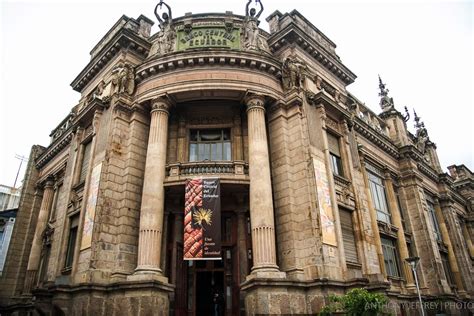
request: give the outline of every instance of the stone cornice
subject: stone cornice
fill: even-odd
[[[319,63],[338,78],[346,85],[353,83],[357,76],[353,73],[328,51],[307,34],[299,25],[294,22],[291,22],[281,30],[271,35],[267,42],[273,51],[277,51],[281,48],[290,44],[295,43],[303,49]]]
[[[66,147],[70,144],[72,140],[74,135],[72,125],[63,135],[47,147],[43,153],[35,160],[37,169],[40,169],[46,165],[50,161],[59,153]]]
[[[439,177],[437,171],[427,164],[422,160],[418,162],[417,166],[421,173],[436,182],[439,181]]]
[[[104,46],[96,56],[94,56],[88,64],[74,80],[71,84],[74,90],[81,92],[95,77],[108,63],[111,60],[122,50],[127,50],[135,54],[140,58],[144,59],[148,53],[151,45],[148,41],[131,30],[124,28],[122,28],[111,38],[107,45]]]
[[[358,118],[356,118],[353,123],[354,123],[354,128],[357,133],[373,143],[391,156],[396,159],[400,159],[400,154],[398,149],[396,145],[394,145],[388,137],[376,131],[366,123]]]
[[[176,52],[163,57],[148,60],[137,68],[136,73],[136,80],[138,84],[152,77],[175,70],[206,66],[227,67],[246,68],[255,71],[263,72],[275,77],[278,81],[281,77],[281,62],[271,56],[258,53],[248,52],[239,52],[222,49],[214,49],[212,50],[180,52]]]
[[[96,109],[103,109],[108,108],[109,105],[105,103],[101,100],[97,98],[93,98],[90,102],[86,104],[86,106],[79,111],[73,125],[75,126],[79,126],[86,127],[88,122],[91,121],[93,116]]]

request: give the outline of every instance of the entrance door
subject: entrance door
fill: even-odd
[[[174,305],[175,315],[188,315],[192,316],[211,315],[227,316],[238,315],[240,306],[239,299],[239,289],[240,281],[239,262],[236,239],[236,218],[234,214],[229,212],[222,213],[222,260],[206,260],[184,261],[181,245],[177,254],[176,275],[177,275]]]
[[[216,316],[224,315],[225,306],[225,302],[223,294],[224,292],[224,275],[223,271],[200,271],[196,273],[196,286],[195,307],[196,315],[211,315]]]

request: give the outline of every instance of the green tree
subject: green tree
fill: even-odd
[[[329,316],[336,312],[342,312],[349,316],[371,316],[388,315],[383,310],[388,301],[387,297],[380,293],[370,293],[365,289],[357,288],[349,291],[343,296],[331,295],[329,298],[330,303],[322,308],[319,314],[321,316]]]

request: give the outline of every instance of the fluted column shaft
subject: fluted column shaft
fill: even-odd
[[[403,272],[406,280],[407,286],[414,286],[414,281],[411,269],[404,259],[410,257],[406,241],[404,229],[402,222],[401,211],[398,206],[398,204],[395,192],[393,185],[393,182],[389,173],[387,172],[385,182],[386,188],[388,201],[392,219],[394,225],[398,227],[397,234],[397,238],[398,248],[400,256]]]
[[[140,218],[138,260],[136,272],[155,272],[161,275],[162,271],[160,267],[162,234],[163,230],[164,206],[164,189],[163,184],[165,176],[165,172],[167,141],[169,109],[170,106],[167,100],[159,98],[153,101],[152,106],[150,127],[145,169]]]
[[[259,271],[278,271],[278,267],[276,264],[276,255],[274,219],[269,157],[266,131],[264,101],[262,96],[254,95],[246,99],[248,122],[248,134],[250,190],[250,214],[252,234],[253,262],[252,272]]]
[[[448,250],[448,259],[452,274],[453,274],[455,284],[459,292],[465,292],[460,271],[454,250],[451,241],[448,230],[439,201],[436,201],[434,207],[435,211],[435,215],[437,219],[440,230],[443,243],[445,244]],[[449,213],[449,207],[448,210]]]
[[[38,216],[36,227],[29,258],[27,269],[26,283],[25,292],[29,293],[36,281],[37,273],[40,264],[42,247],[42,235],[46,227],[50,210],[52,205],[54,194],[54,181],[48,180],[45,185],[44,188],[43,196]]]

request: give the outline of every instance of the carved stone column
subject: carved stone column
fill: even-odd
[[[156,278],[163,282],[167,282],[167,278],[163,277],[163,273],[160,267],[164,211],[164,189],[163,184],[165,176],[166,153],[167,145],[168,121],[170,104],[167,99],[159,98],[152,101],[151,118],[147,151],[140,217],[138,259],[138,264],[133,277],[134,279],[141,276],[145,279],[149,279],[147,275],[154,274],[152,278]]]
[[[253,264],[251,276],[274,277],[284,277],[276,264],[275,227],[269,157],[266,129],[265,118],[264,97],[259,95],[251,95],[244,100],[247,106],[248,126],[250,193],[250,212],[252,236],[253,260]]]
[[[436,218],[438,222],[440,230],[443,243],[445,244],[448,250],[448,259],[452,274],[459,294],[465,294],[464,284],[463,286],[462,278],[454,250],[451,241],[446,223],[443,214],[442,208],[446,210],[444,211],[451,212],[449,202],[443,201],[443,207],[437,199],[434,206]]]
[[[36,283],[37,273],[39,268],[41,256],[42,244],[42,235],[46,227],[49,213],[51,208],[54,194],[54,183],[52,180],[48,180],[45,184],[44,189],[43,196],[37,221],[35,232],[31,249],[27,268],[27,272],[24,292],[29,294]]]
[[[391,176],[389,172],[386,172],[385,177],[385,184],[387,193],[387,197],[392,219],[394,225],[398,227],[397,234],[397,238],[398,248],[400,256],[400,260],[406,281],[408,287],[413,287],[414,283],[412,271],[408,264],[405,261],[406,258],[410,257],[406,242],[404,228],[402,224],[401,215],[401,211],[398,206]]]
[[[466,241],[468,248],[468,252],[471,258],[474,258],[474,246],[471,240],[467,226],[467,223],[461,223],[462,228],[462,232],[463,236]]]
[[[364,186],[365,194],[369,203],[368,204],[369,211],[371,222],[371,227],[373,235],[373,243],[376,249],[377,256],[381,274],[385,282],[387,278],[386,268],[384,263],[384,259],[381,240],[380,235],[377,219],[377,215],[373,200],[372,195],[370,191],[370,186],[367,172],[365,164],[364,155],[360,152],[360,164],[364,182]]]

